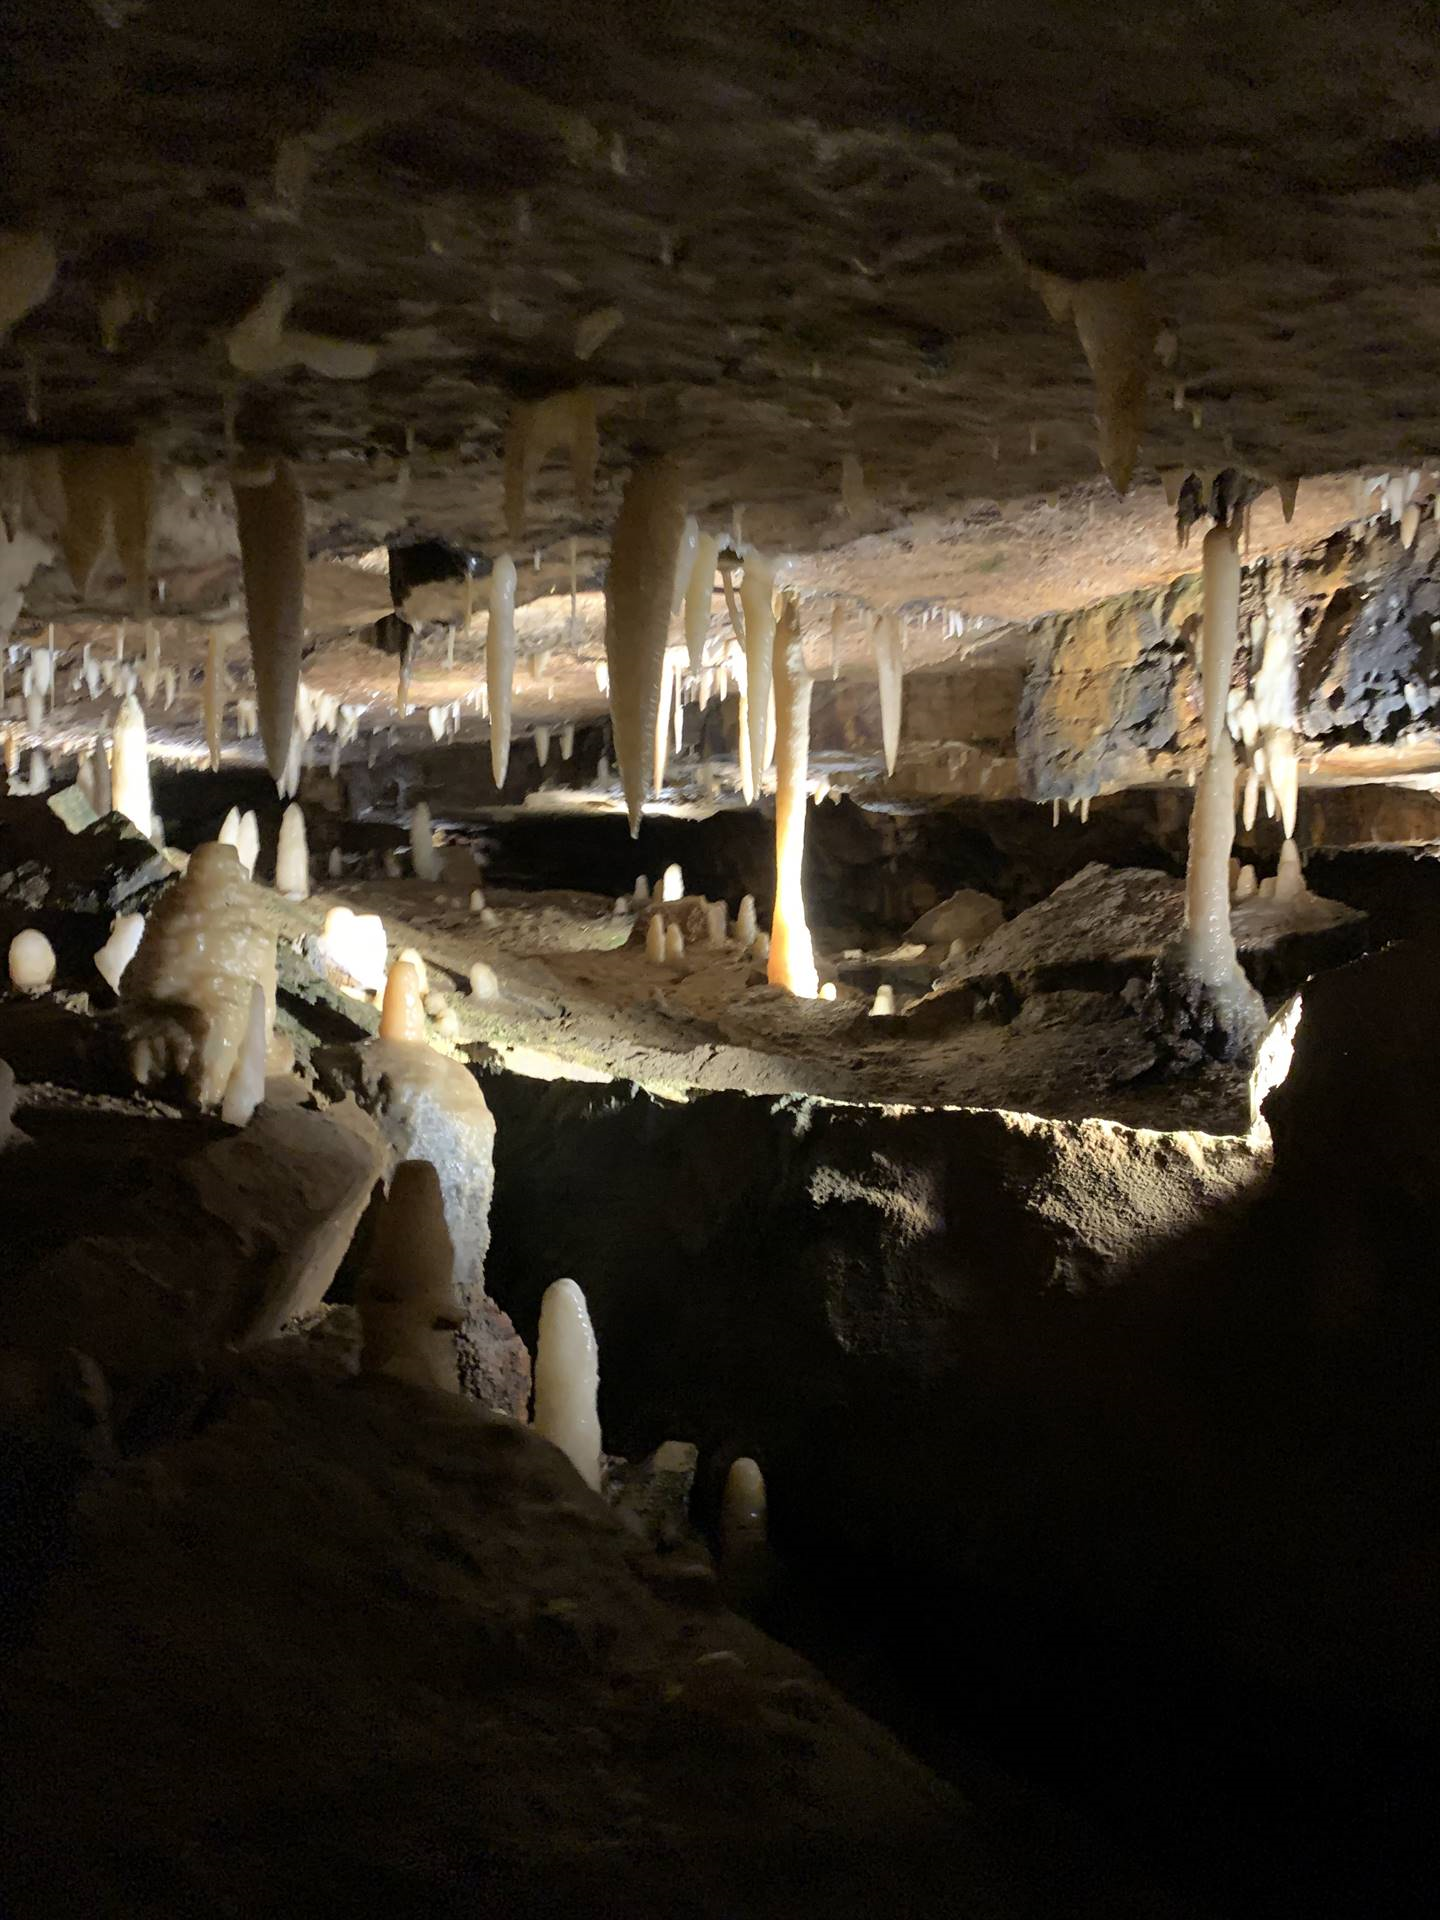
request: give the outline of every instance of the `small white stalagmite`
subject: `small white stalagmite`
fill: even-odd
[[[1274,897],[1277,902],[1288,902],[1304,897],[1307,892],[1299,850],[1293,838],[1286,838],[1280,852],[1275,879]]]
[[[671,923],[665,926],[664,935],[664,959],[669,964],[679,964],[685,957],[685,944],[683,932],[678,923]]]
[[[53,983],[56,967],[56,957],[49,939],[37,929],[25,929],[15,935],[10,944],[8,955],[9,978],[12,986],[18,993],[35,994],[47,991]]]
[[[422,989],[417,971],[407,960],[397,960],[387,976],[384,992],[379,1031],[381,1039],[424,1043],[426,1036]]]
[[[240,1127],[247,1125],[264,1098],[266,1057],[268,1041],[267,1007],[263,987],[257,982],[252,985],[247,1022],[242,1040],[224,1092],[220,1117],[225,1123]]]
[[[606,585],[606,649],[613,734],[632,837],[637,834],[653,766],[677,555],[686,519],[679,475],[670,461],[658,457],[638,464],[628,480],[612,533],[610,565]]]
[[[370,1252],[355,1294],[362,1330],[361,1373],[385,1375],[417,1386],[459,1392],[457,1338],[465,1313],[454,1279],[454,1245],[446,1222],[444,1198],[437,1169],[426,1160],[407,1160],[397,1167],[388,1192],[378,1211]]]
[[[138,912],[121,914],[112,919],[108,941],[95,953],[94,962],[97,970],[113,992],[118,994],[124,974],[139,947],[145,928],[145,917]]]
[[[481,1002],[495,1002],[500,996],[499,980],[495,969],[486,962],[476,961],[469,970],[469,988],[472,999]]]
[[[434,836],[430,809],[423,799],[416,804],[411,816],[410,831],[412,866],[415,877],[423,882],[434,884],[441,878],[442,858],[434,843]]]
[[[217,835],[217,843],[233,846],[238,850],[241,815],[238,807],[232,806],[225,816]]]
[[[753,896],[748,894],[740,900],[735,923],[735,938],[742,947],[750,947],[757,937],[757,925],[756,904]]]
[[[598,1351],[583,1292],[571,1278],[554,1281],[542,1298],[534,1371],[534,1428],[566,1454],[587,1485],[598,1492],[601,1480],[601,1433],[598,1412]]]
[[[490,738],[492,777],[497,789],[503,787],[508,771],[511,740],[512,694],[516,660],[515,605],[517,581],[515,565],[509,554],[502,554],[496,558],[489,582],[489,613],[486,647],[486,672],[491,734]]]
[[[725,903],[721,901],[708,903],[706,908],[707,936],[710,945],[721,948],[726,944],[728,935],[728,920]]]
[[[678,863],[672,863],[663,870],[660,883],[659,897],[662,902],[671,903],[681,900],[685,894],[685,884],[681,867]]]
[[[647,922],[645,943],[647,961],[653,964],[663,964],[666,957],[666,935],[664,921],[660,913],[655,912]]]
[[[253,810],[247,810],[240,817],[236,841],[237,855],[246,878],[252,878],[259,856],[259,832],[257,816]]]
[[[893,987],[887,983],[881,983],[877,988],[870,1011],[873,1017],[887,1017],[895,1014],[895,1001]]]
[[[776,795],[776,884],[767,977],[770,983],[803,998],[815,998],[819,985],[803,897],[803,872],[811,681],[806,673],[797,602],[787,593],[776,636],[774,658],[778,748]]]
[[[299,804],[291,802],[283,814],[278,836],[275,871],[275,891],[292,900],[308,899],[310,889],[308,843],[303,812]]]
[[[877,623],[874,639],[881,712],[883,748],[887,775],[893,775],[897,758],[901,727],[903,692],[903,670],[902,633],[899,619],[893,615],[886,615]]]
[[[728,1573],[765,1551],[767,1544],[767,1498],[763,1473],[753,1458],[742,1456],[733,1461],[727,1473],[721,1501],[720,1539],[722,1565]]]
[[[144,716],[134,694],[126,696],[120,707],[114,726],[110,769],[113,810],[127,817],[146,838],[151,836],[154,825],[148,758],[148,744]]]

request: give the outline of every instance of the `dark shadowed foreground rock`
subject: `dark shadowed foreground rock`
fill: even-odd
[[[7,1675],[6,1879],[15,1920],[82,1913],[168,1916],[359,1912],[540,1918],[650,1914],[706,1920],[796,1916],[1140,1914],[1164,1909],[1114,1884],[1083,1893],[1044,1866],[1045,1840],[1002,1850],[977,1815],[795,1657],[721,1609],[702,1562],[657,1559],[543,1440],[458,1398],[345,1374],[331,1344],[289,1337],[241,1367],[202,1432],[84,1494],[67,1569],[45,1597],[34,1639]]]
[[[187,1397],[224,1350],[269,1338],[288,1318],[319,1306],[350,1241],[381,1166],[380,1144],[369,1122],[353,1108],[322,1114],[290,1104],[264,1104],[245,1129],[173,1114],[142,1100],[84,1099],[52,1089],[26,1088],[18,1116],[23,1136],[0,1155],[0,1201],[9,1224],[0,1311],[0,1344],[47,1365],[75,1349],[97,1364],[114,1400],[117,1422]]]

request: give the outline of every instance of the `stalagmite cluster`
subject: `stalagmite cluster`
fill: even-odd
[[[767,974],[769,982],[803,998],[815,998],[819,983],[805,911],[803,881],[811,693],[812,683],[806,671],[797,602],[787,593],[782,609],[774,646],[777,749],[776,815],[776,886]]]
[[[628,481],[612,535],[610,565],[607,579],[605,640],[614,740],[632,836],[637,835],[655,747],[668,628],[671,615],[676,555],[687,518],[678,473],[668,460],[654,459],[638,464]]]
[[[291,754],[304,634],[307,545],[304,498],[288,462],[278,459],[247,464],[232,475],[259,726],[268,770],[277,783],[284,782]]]
[[[378,1209],[368,1258],[355,1295],[362,1328],[361,1373],[385,1375],[420,1387],[459,1392],[457,1338],[464,1321],[464,1307],[456,1285],[454,1245],[447,1224],[441,1184],[435,1167],[425,1159],[402,1160]]]
[[[587,1485],[598,1492],[601,1480],[601,1432],[598,1411],[598,1350],[583,1292],[571,1278],[554,1281],[543,1294],[534,1367],[534,1427],[566,1454]]]
[[[264,930],[259,903],[232,847],[210,842],[194,850],[185,874],[170,887],[150,914],[140,945],[120,983],[122,1017],[135,1079],[143,1087],[175,1077],[183,1080],[190,1098],[202,1108],[215,1108],[222,1100],[249,1025],[253,985],[260,984],[266,1001],[267,1029],[273,1027],[276,966],[274,937]]]

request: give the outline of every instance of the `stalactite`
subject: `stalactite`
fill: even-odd
[[[548,1286],[542,1298],[534,1370],[534,1429],[565,1453],[587,1485],[598,1492],[601,1481],[601,1433],[598,1414],[598,1351],[584,1295],[573,1279],[560,1279]]]
[[[1160,327],[1151,293],[1143,273],[1115,280],[1096,279],[1073,281],[1038,270],[1026,268],[1054,321],[1072,317],[1095,384],[1101,466],[1118,494],[1129,492],[1143,427],[1148,373]]]
[[[883,749],[887,775],[893,776],[898,755],[903,699],[903,658],[901,625],[896,615],[886,615],[877,623],[874,640],[881,713]]]
[[[486,667],[491,733],[490,739],[492,778],[497,789],[503,788],[508,772],[511,742],[512,697],[516,658],[515,605],[517,580],[514,562],[508,554],[501,554],[495,561],[489,581],[489,612],[486,648]]]
[[[747,716],[752,779],[757,785],[761,771],[769,764],[766,748],[767,716],[772,693],[775,622],[773,601],[776,565],[775,560],[753,551],[746,555],[740,593],[744,624]]]
[[[307,545],[304,497],[287,462],[279,460],[258,480],[237,470],[233,478],[243,578],[260,729],[268,770],[278,784],[283,778],[290,754],[304,636]]]
[[[223,630],[218,626],[211,629],[207,644],[204,697],[204,715],[209,770],[218,771],[221,765],[225,678],[225,658],[226,638]]]
[[[774,683],[776,695],[778,760],[776,791],[776,884],[767,979],[799,997],[815,998],[819,984],[804,906],[803,873],[811,682],[806,672],[797,603],[791,595],[785,596],[774,646]]]
[[[699,531],[696,541],[684,601],[684,624],[690,672],[697,675],[702,672],[704,651],[709,631],[715,573],[719,547],[718,537]]]
[[[551,453],[561,447],[568,449],[577,511],[585,515],[591,511],[599,452],[597,392],[586,387],[548,395],[536,403],[517,402],[512,408],[507,427],[504,456],[504,507],[507,536],[516,545],[522,539],[528,515],[529,492],[537,472]]]
[[[675,571],[675,557],[686,517],[678,473],[668,460],[659,458],[637,464],[628,481],[613,532],[606,590],[606,652],[609,671],[613,733],[632,837],[637,836],[654,749]]]
[[[667,648],[662,657],[660,688],[657,702],[650,788],[651,793],[658,795],[663,788],[670,745],[671,714],[675,693],[675,665],[673,652]]]

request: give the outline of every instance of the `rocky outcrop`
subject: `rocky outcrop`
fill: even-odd
[[[40,1599],[28,1646],[4,1673],[6,1909],[20,1920],[85,1912],[270,1913],[356,1909],[529,1920],[645,1913],[786,1920],[802,1910],[864,1920],[878,1909],[1016,1916],[1155,1914],[1151,1898],[1106,1875],[1076,1895],[1074,1852],[1033,1822],[984,1819],[835,1693],[811,1667],[720,1607],[709,1568],[691,1550],[658,1559],[545,1441],[454,1396],[349,1373],[329,1342],[290,1338],[236,1370],[197,1434],[87,1490],[62,1574]]]

